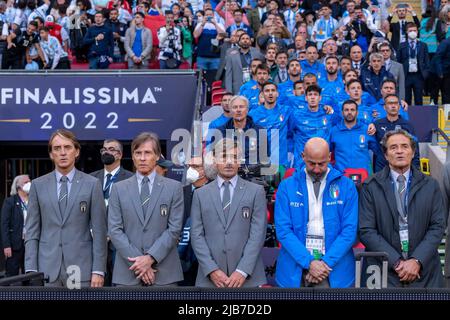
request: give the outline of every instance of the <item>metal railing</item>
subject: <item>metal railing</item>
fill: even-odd
[[[446,158],[445,160],[446,162],[450,160],[450,139],[444,131],[440,128],[434,128],[436,129],[432,129],[432,141],[431,145],[433,146],[437,146],[438,145],[439,135],[441,135],[444,139],[447,145],[446,148]]]

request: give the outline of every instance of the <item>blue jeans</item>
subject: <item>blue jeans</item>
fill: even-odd
[[[220,58],[215,58],[201,57],[197,57],[197,67],[198,69],[207,70],[215,70],[219,69],[220,63]]]

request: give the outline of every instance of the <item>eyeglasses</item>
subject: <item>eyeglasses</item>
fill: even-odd
[[[102,154],[106,152],[112,152],[110,153],[119,152],[121,151],[112,147],[108,147],[110,148],[102,148],[100,149],[100,153]]]

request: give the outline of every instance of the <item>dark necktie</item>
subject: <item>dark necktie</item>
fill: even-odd
[[[401,23],[401,34],[406,35],[406,29],[405,27],[406,23],[407,22],[403,21]]]
[[[410,44],[410,56],[412,59],[416,58],[416,45],[414,41],[411,41]]]
[[[60,179],[61,186],[59,194],[59,198],[58,200],[60,212],[61,216],[64,217],[65,212],[67,205],[68,191],[68,187],[67,185],[68,179],[66,176],[62,176]]]
[[[149,178],[145,176],[142,181],[141,186],[140,198],[143,211],[144,215],[144,219],[145,217],[148,206],[150,198],[149,183]]]
[[[230,209],[231,202],[230,187],[230,182],[228,181],[224,181],[223,184],[224,188],[222,200],[222,205],[225,218],[226,220],[228,217],[228,216]]]
[[[112,182],[112,174],[110,173],[109,172],[106,176],[107,179],[106,182],[104,189],[103,188],[104,199],[109,199],[110,193],[110,189]]]
[[[398,194],[401,202],[402,210],[405,216],[406,216],[405,204],[406,190],[406,184],[405,182],[406,180],[404,175],[400,175],[397,177],[398,187]]]
[[[314,192],[317,200],[319,197],[320,187],[321,183],[320,179],[315,179],[313,182]]]

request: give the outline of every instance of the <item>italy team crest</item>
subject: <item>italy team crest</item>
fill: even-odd
[[[339,197],[340,191],[339,186],[336,184],[332,184],[330,187],[330,192],[329,190],[330,196],[333,199],[337,199]]]
[[[360,135],[359,138],[360,143],[363,144],[364,144],[365,140],[365,135]]]

